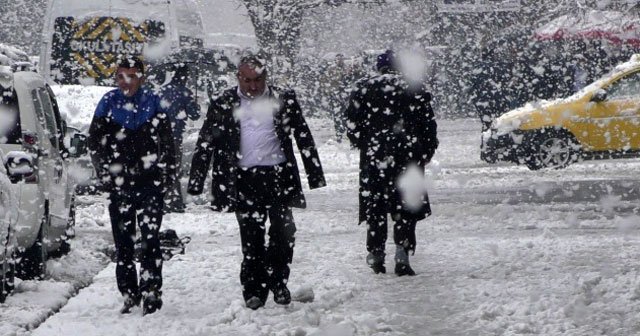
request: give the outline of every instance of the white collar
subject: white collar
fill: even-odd
[[[268,94],[269,90],[269,88],[267,84],[262,94],[259,96],[251,98],[242,93],[238,85],[237,89],[237,93],[241,100],[252,100],[263,97]]]

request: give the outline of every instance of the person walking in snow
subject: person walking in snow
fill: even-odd
[[[185,212],[185,206],[182,195],[180,177],[182,172],[181,166],[183,147],[183,134],[185,130],[186,120],[197,120],[200,116],[200,109],[190,89],[186,87],[187,73],[187,67],[183,64],[177,64],[171,73],[172,77],[168,84],[162,86],[160,93],[162,99],[160,103],[166,106],[166,111],[172,125],[176,156],[176,173],[177,177],[174,182],[174,185],[170,188],[165,196],[165,212]]]
[[[481,53],[481,60],[471,77],[470,97],[482,126],[481,131],[483,132],[490,129],[492,122],[503,113],[509,109],[507,95],[509,88],[509,67],[506,62],[496,55],[495,49],[488,47],[483,47]]]
[[[395,258],[395,273],[400,276],[416,274],[409,264],[409,253],[415,251],[416,243],[415,228],[417,221],[425,218],[431,211],[423,180],[425,164],[429,163],[438,145],[435,119],[430,103],[431,95],[425,91],[421,82],[417,86],[396,70],[395,58],[392,51],[388,51],[378,56],[377,65],[380,75],[360,81],[352,92],[346,111],[347,123],[347,136],[354,147],[360,150],[359,222],[367,224],[366,246],[368,253],[366,260],[375,273],[386,273],[385,262],[385,243],[387,239],[387,215],[390,214],[393,221],[394,241],[396,245]]]
[[[328,111],[330,116],[333,120],[335,133],[337,142],[342,142],[343,135],[346,131],[342,105],[347,97],[346,93],[349,82],[347,75],[347,68],[343,54],[338,53],[332,59],[327,62],[322,81],[323,94],[324,98],[323,100],[325,107]]]
[[[276,304],[290,304],[291,296],[287,286],[293,254],[296,228],[290,207],[304,208],[306,204],[302,191],[298,168],[293,150],[292,137],[296,140],[311,189],[322,187],[326,185],[315,143],[303,115],[294,91],[281,89],[266,84],[268,72],[264,61],[255,55],[248,55],[241,58],[237,72],[238,86],[225,91],[211,103],[194,151],[187,192],[192,195],[201,194],[208,170],[212,166],[211,206],[214,211],[235,212],[239,227],[243,256],[240,275],[246,307],[257,309],[265,305],[270,289]],[[268,232],[269,239],[265,247],[265,230],[267,217],[271,223]]]
[[[117,88],[105,94],[98,104],[90,127],[88,144],[95,169],[105,191],[109,193],[109,211],[116,251],[116,275],[118,287],[125,299],[121,313],[128,313],[143,300],[143,314],[150,314],[161,308],[162,266],[163,259],[158,236],[163,216],[163,199],[167,189],[173,185],[175,177],[175,150],[169,118],[161,106],[160,99],[144,84],[144,65],[138,57],[128,56],[117,65],[116,76]],[[134,240],[136,236],[136,224],[140,230],[142,245],[140,276],[139,283],[134,262]]]

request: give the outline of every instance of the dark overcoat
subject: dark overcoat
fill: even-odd
[[[437,134],[437,126],[430,103],[431,95],[421,86],[417,88],[412,87],[398,74],[391,73],[364,79],[357,83],[352,93],[345,112],[347,120],[347,135],[353,146],[360,150],[359,223],[366,221],[366,215],[374,198],[381,197],[388,199],[387,210],[393,215],[401,215],[405,218],[422,219],[431,214],[430,206],[426,189],[421,200],[421,206],[408,206],[401,196],[396,181],[410,165],[415,165],[423,175],[424,167],[431,159],[438,145]],[[388,181],[394,181],[392,186],[388,186]]]
[[[212,175],[211,202],[213,210],[224,212],[235,211],[238,195],[237,186],[240,152],[240,122],[235,112],[240,108],[240,98],[237,93],[238,87],[224,91],[218,98],[212,100],[198,139],[192,162],[188,187],[188,193],[196,195],[202,193],[205,180],[210,166]],[[326,186],[322,168],[315,143],[301,110],[294,91],[268,87],[268,95],[276,104],[273,118],[275,130],[286,158],[285,170],[282,174],[283,181],[283,202],[290,207],[306,208],[306,203],[302,189],[297,162],[293,152],[292,136],[296,140],[311,189]]]

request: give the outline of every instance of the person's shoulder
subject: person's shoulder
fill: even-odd
[[[380,74],[373,76],[369,77],[362,85],[362,87],[375,90],[380,89],[387,91],[393,88],[395,90],[405,87],[406,82],[400,74],[396,73],[386,73],[384,74]]]
[[[120,92],[118,88],[116,88],[106,92],[102,97],[101,100],[104,101],[110,101],[114,99],[118,96]]]
[[[288,87],[269,86],[270,93],[274,98],[283,100],[287,99],[296,98],[296,94],[295,90],[289,87]]]
[[[140,88],[140,95],[143,97],[151,97],[155,99],[159,99],[161,95],[160,90],[157,89],[146,85]]]
[[[234,87],[219,92],[214,95],[210,96],[210,108],[217,109],[228,109],[233,106],[234,102],[236,102],[240,99],[237,92],[238,88]]]
[[[222,91],[217,92],[217,94],[213,95],[211,98],[212,101],[222,103],[230,101],[239,98],[237,92],[238,88],[236,87],[231,87],[233,88],[226,89]]]
[[[102,117],[107,116],[110,110],[113,103],[117,98],[119,93],[119,89],[114,89],[105,93],[100,100],[95,111],[95,117]]]
[[[376,77],[369,74],[367,75],[365,75],[357,79],[354,83],[355,86],[359,86],[361,87],[366,85],[372,81],[372,79]]]

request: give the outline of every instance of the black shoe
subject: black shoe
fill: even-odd
[[[290,303],[291,301],[291,296],[290,292],[286,286],[287,285],[283,285],[273,290],[274,298],[274,302],[281,305],[286,305]]]
[[[383,261],[379,261],[372,263],[370,266],[374,273],[376,274],[383,273],[383,274],[386,273],[386,268]]]
[[[399,276],[403,276],[406,275],[411,276],[415,276],[416,274],[412,268],[411,269],[410,265],[406,264],[397,263],[395,267],[395,274]]]
[[[256,310],[263,306],[264,306],[265,303],[259,298],[255,296],[254,296],[245,301],[247,308],[254,310]]]
[[[143,315],[151,314],[157,311],[158,310],[160,310],[163,304],[162,299],[161,299],[159,294],[155,294],[153,293],[148,295],[144,298],[143,305]]]
[[[140,296],[133,297],[129,296],[126,296],[125,299],[123,306],[120,310],[121,315],[122,314],[129,314],[133,308],[140,305],[140,300],[141,302]]]

